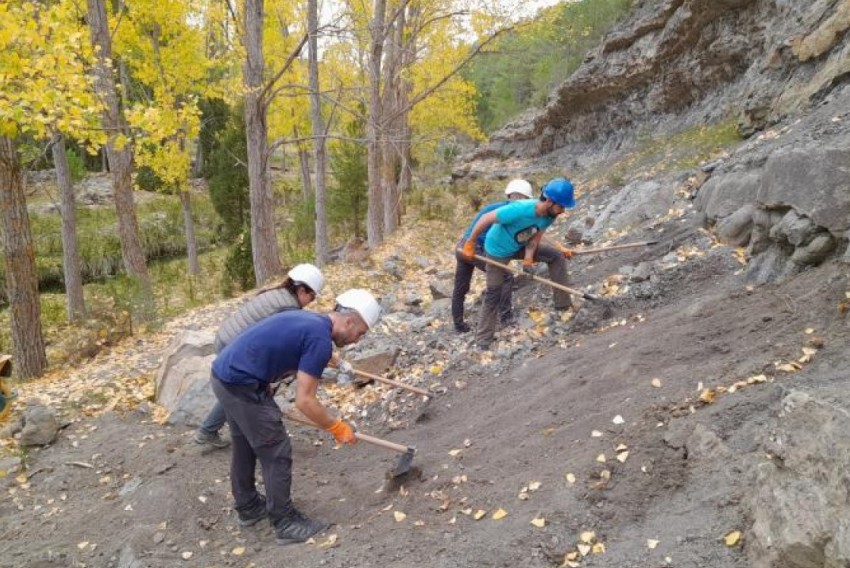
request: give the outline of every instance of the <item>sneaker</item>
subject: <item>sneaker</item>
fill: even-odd
[[[455,331],[459,333],[466,333],[470,331],[472,329],[470,325],[464,322],[460,322],[454,326]]]
[[[219,449],[228,447],[230,445],[230,441],[222,438],[218,432],[209,433],[203,430],[197,430],[194,436],[195,443],[203,445],[207,445],[214,448]]]
[[[251,527],[267,517],[266,500],[262,494],[258,494],[257,499],[254,506],[247,510],[238,512],[238,524],[243,527]]]
[[[283,545],[299,543],[307,541],[308,539],[325,530],[330,526],[329,523],[309,519],[296,510],[290,516],[280,520],[275,527],[276,543]]]

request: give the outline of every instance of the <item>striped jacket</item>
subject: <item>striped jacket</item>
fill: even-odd
[[[217,354],[243,331],[254,324],[267,317],[280,312],[295,309],[300,309],[297,299],[287,290],[283,288],[276,288],[260,292],[242,305],[232,314],[225,319],[217,332],[215,340],[215,349]]]

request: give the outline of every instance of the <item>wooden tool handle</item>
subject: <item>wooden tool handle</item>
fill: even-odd
[[[358,440],[398,452],[399,453],[406,453],[412,448],[379,438],[358,432],[355,432],[355,436]]]
[[[401,453],[407,453],[410,448],[406,446],[365,434],[359,432],[355,432],[355,436],[358,440],[375,445]],[[287,420],[319,429],[320,427],[305,416],[291,412],[287,412],[282,415]]]
[[[503,269],[516,274],[525,274],[532,280],[541,282],[548,285],[561,290],[570,294],[579,296],[585,299],[595,301],[600,299],[598,296],[567,287],[560,284],[533,274],[527,274],[520,270],[505,264],[500,263],[489,258],[479,255],[474,255],[474,258],[486,263]]]
[[[431,396],[430,392],[426,390],[381,376],[356,369],[354,369],[354,373],[357,375],[390,385],[400,388],[425,396]]]

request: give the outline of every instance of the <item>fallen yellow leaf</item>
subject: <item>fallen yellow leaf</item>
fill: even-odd
[[[546,522],[544,518],[540,517],[536,517],[529,522],[534,526],[538,528],[542,528],[545,527]]]
[[[328,548],[333,547],[336,543],[338,538],[337,534],[330,534],[326,540],[319,544],[319,548]]]
[[[243,555],[245,551],[245,547],[241,546],[239,546],[232,549],[231,554],[235,556],[239,556]]]
[[[462,450],[460,449],[452,449],[454,450],[450,450],[448,453],[450,456],[455,457],[462,453]]]
[[[574,474],[572,473],[567,473],[565,477],[567,482],[571,484],[573,484],[576,482],[576,478]]]
[[[473,517],[475,520],[479,520],[483,518],[486,514],[486,510],[482,510],[478,509],[474,514]]]
[[[606,462],[606,457],[604,453],[603,454],[599,454],[596,459],[597,462],[604,463]]]
[[[712,389],[705,389],[700,393],[699,398],[700,400],[708,404],[710,404],[714,402],[716,394]]]
[[[592,550],[593,554],[603,554],[605,551],[605,547],[604,543],[600,542],[596,542],[592,547]]]
[[[507,516],[508,512],[501,508],[500,508],[494,512],[492,516],[492,519],[497,520],[499,520]]]
[[[617,460],[623,463],[628,459],[629,453],[628,451],[624,451],[617,454]]]
[[[662,381],[658,378],[653,378],[651,381],[651,385],[656,388],[660,388],[662,385]]]
[[[585,531],[580,534],[580,539],[583,543],[587,543],[587,544],[591,543],[595,540],[596,536],[594,531]]]
[[[587,556],[587,555],[591,550],[591,546],[587,544],[578,544],[577,546],[578,550],[582,557],[583,556]]]
[[[394,513],[393,514],[396,522],[401,522],[405,519],[407,515],[404,513],[400,511],[394,511]]]
[[[528,488],[531,492],[535,491],[541,487],[542,483],[538,481],[532,481],[531,483],[530,481]]]
[[[742,535],[740,531],[735,530],[727,534],[724,538],[725,545],[728,547],[733,547],[740,542]]]
[[[647,546],[650,550],[654,550],[657,546],[659,543],[659,541],[654,539],[648,539],[647,542]]]
[[[87,541],[82,541],[77,544],[78,549],[82,550],[89,546],[89,542]]]

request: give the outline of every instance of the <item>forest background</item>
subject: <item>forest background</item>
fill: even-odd
[[[463,2],[454,0],[339,2],[329,12],[315,1],[134,0],[123,2],[60,0],[51,2],[17,0],[0,5],[0,177],[4,261],[0,267],[0,351],[13,353],[19,378],[41,376],[48,366],[94,355],[99,349],[184,310],[270,282],[296,262],[328,263],[344,243],[360,240],[375,248],[405,220],[448,216],[459,198],[476,206],[489,188],[446,184],[453,160],[528,108],[544,105],[551,90],[579,66],[587,51],[631,8],[628,0],[564,2],[517,21],[511,2]],[[79,202],[80,186],[97,179],[108,180],[112,196],[107,206]]]

